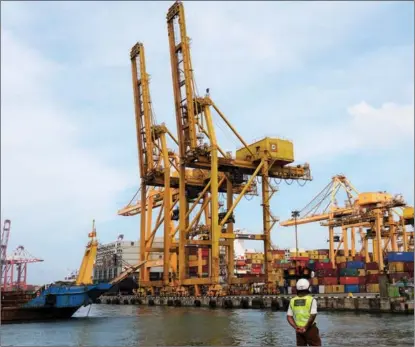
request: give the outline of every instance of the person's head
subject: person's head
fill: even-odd
[[[306,279],[301,279],[297,281],[296,286],[297,291],[297,295],[302,296],[306,295],[310,293],[309,288],[310,288],[310,284],[308,280]]]

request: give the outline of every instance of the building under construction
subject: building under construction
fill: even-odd
[[[181,295],[207,293],[214,295],[226,294],[243,285],[264,283],[264,292],[273,293],[280,287],[281,273],[275,266],[275,261],[286,256],[286,251],[276,250],[271,243],[271,231],[279,219],[271,212],[271,199],[278,190],[277,183],[283,180],[303,183],[312,179],[309,164],[294,164],[294,144],[286,139],[265,137],[261,140],[250,144],[246,142],[211,98],[208,89],[203,97],[197,91],[188,37],[183,3],[175,2],[167,11],[167,32],[169,45],[176,124],[176,132],[155,121],[153,103],[150,95],[149,80],[143,43],[135,43],[130,52],[140,179],[140,187],[136,195],[127,206],[117,212],[123,216],[140,216],[139,259],[146,262],[140,272],[140,285],[153,293]],[[342,248],[346,258],[356,256],[355,246],[349,251],[349,244],[354,245],[357,229],[362,240],[364,261],[374,260],[383,269],[383,256],[387,251],[408,250],[410,235],[405,231],[411,213],[402,198],[383,193],[358,194],[345,177],[337,176],[323,195],[329,193],[315,206],[321,207],[325,198],[334,196],[336,191],[343,186],[348,194],[348,205],[342,208],[330,203],[318,216],[315,208],[307,214],[308,205],[301,211],[297,211],[293,220],[283,222],[283,226],[296,225],[320,220],[328,227],[329,245],[326,253],[316,255],[329,259],[330,268],[335,268],[336,258]],[[259,196],[262,213],[258,225],[262,224],[262,234],[243,234],[235,232],[235,223],[238,219],[235,210],[242,198],[253,195]],[[264,246],[262,256],[252,256],[250,261],[262,261],[262,270],[254,276],[249,277],[237,276],[236,268],[235,243],[237,239],[257,240]],[[217,140],[215,125],[216,121],[221,121],[241,144],[235,152],[225,152]],[[160,261],[152,258],[152,254],[162,253],[163,279],[151,280],[150,275],[152,268],[160,266]],[[163,247],[154,244],[155,236],[159,231],[163,233]],[[397,209],[404,209],[398,220],[393,217]],[[340,239],[334,232],[335,228],[342,228]],[[348,244],[348,229],[353,240]],[[301,263],[305,259],[292,259]]]

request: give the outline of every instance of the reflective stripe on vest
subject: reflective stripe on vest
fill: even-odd
[[[309,295],[305,295],[307,296],[299,297],[297,296],[292,299],[290,303],[291,310],[292,310],[295,322],[298,327],[304,327],[307,323],[310,317],[311,313],[310,314],[313,298],[313,297]]]

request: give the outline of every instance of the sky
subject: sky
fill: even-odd
[[[12,219],[9,251],[21,244],[34,256],[45,262],[30,265],[28,282],[41,283],[61,279],[71,270],[79,267],[92,222],[95,218],[99,242],[113,241],[121,232],[126,239],[137,240],[139,232],[139,217],[117,217],[117,210],[127,204],[137,190],[139,182],[129,50],[138,41],[144,42],[153,103],[157,118],[176,133],[167,30],[166,13],[172,2],[1,2],[1,218]],[[410,205],[414,202],[414,3],[408,2],[186,2],[185,10],[196,82],[201,95],[209,87],[211,97],[247,142],[266,136],[277,136],[293,140],[296,163],[309,162],[314,180],[301,187],[295,182],[291,185],[281,182],[271,205],[272,212],[282,220],[289,218],[292,210],[302,208],[337,174],[345,174],[360,192],[380,190],[402,195]],[[236,226],[254,232],[262,230],[261,202],[256,198],[251,201],[243,200],[236,210]],[[299,227],[299,246],[307,248],[327,248],[327,230],[316,223]],[[275,226],[272,235],[273,243],[282,248],[294,247],[294,229]],[[226,150],[235,151],[239,144],[214,115],[219,143]]]

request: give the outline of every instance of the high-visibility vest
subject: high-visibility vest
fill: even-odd
[[[313,298],[313,297],[309,295],[305,295],[307,296],[299,297],[297,296],[290,300],[290,305],[296,325],[299,327],[305,327],[311,315],[311,312],[310,314]]]

